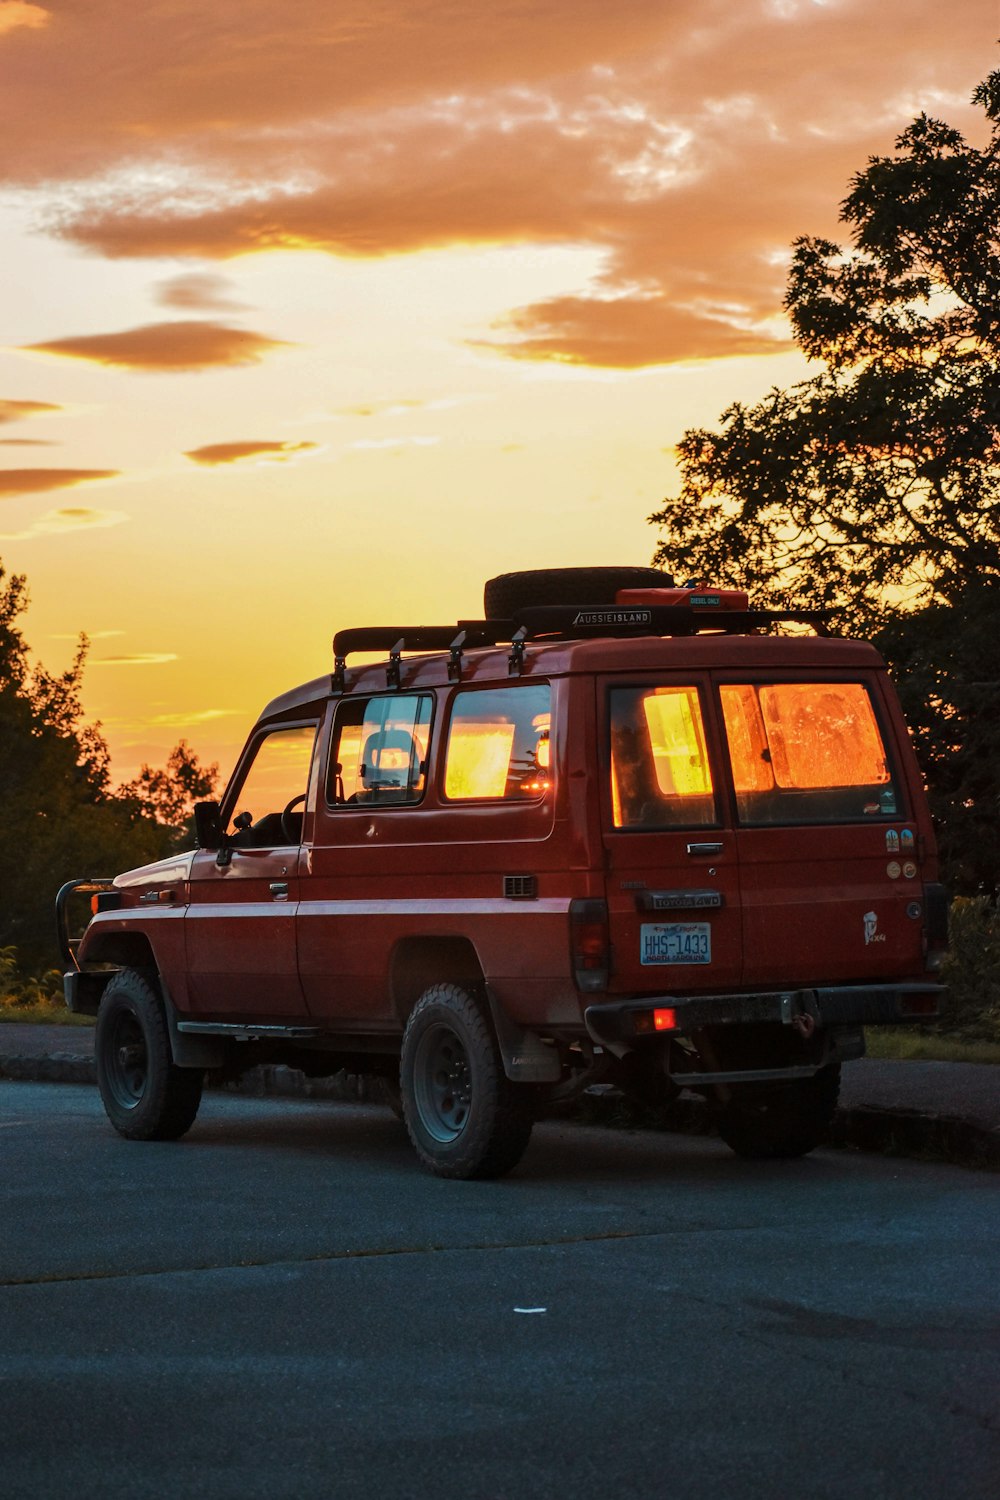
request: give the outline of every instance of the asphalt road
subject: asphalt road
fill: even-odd
[[[208,1096],[192,1134],[181,1144],[126,1144],[109,1129],[92,1088],[0,1082],[0,1491],[7,1500],[220,1496],[226,1500],[569,1497],[835,1497],[839,1500],[960,1500],[1000,1493],[1000,1193],[995,1175],[824,1150],[799,1163],[746,1165],[713,1140],[543,1125],[517,1173],[496,1184],[443,1183],[421,1173],[394,1118],[377,1108]]]

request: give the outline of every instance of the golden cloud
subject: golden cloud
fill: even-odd
[[[52,403],[24,400],[5,400],[0,400],[0,425],[14,422],[38,415],[61,411],[62,407]]]
[[[24,350],[90,361],[108,366],[146,372],[190,372],[211,368],[244,366],[259,363],[264,355],[288,344],[255,333],[208,321],[180,320],[145,325],[115,333],[69,337],[21,346]]]
[[[19,28],[38,29],[46,27],[52,15],[42,7],[28,2],[28,0],[0,0],[0,37]]]
[[[0,498],[36,493],[71,487],[87,482],[118,477],[120,471],[116,470],[57,468],[0,469]]]
[[[131,519],[125,512],[99,510],[80,507],[74,507],[48,512],[20,532],[0,534],[0,540],[30,540],[37,536],[60,534],[87,529],[113,527]]]
[[[184,456],[201,465],[212,466],[230,464],[246,459],[260,457],[275,461],[283,461],[300,452],[315,450],[319,445],[308,441],[299,442],[259,441],[226,442],[208,445],[185,452]]]
[[[52,231],[107,256],[196,256],[214,261],[273,246],[370,257],[462,244],[572,244],[603,251],[604,269],[596,286],[512,314],[494,345],[506,355],[632,367],[675,359],[780,349],[781,253],[798,233],[837,233],[836,207],[853,172],[921,108],[981,127],[966,101],[995,45],[997,0],[964,0],[960,28],[938,0],[832,0],[822,5],[786,0],[743,6],[724,0],[513,0],[499,8],[468,0],[337,0],[301,0],[294,28],[270,0],[217,0],[208,8],[157,0],[133,8],[79,0],[50,27],[12,31],[5,44],[20,58],[0,99],[0,179],[33,190]],[[166,283],[168,306],[219,311],[227,288],[194,278]],[[92,56],[100,54],[109,88],[93,89]],[[133,368],[202,368],[159,359]]]
[[[92,667],[160,665],[179,660],[177,653],[163,652],[142,652],[110,657],[92,659],[88,664]]]

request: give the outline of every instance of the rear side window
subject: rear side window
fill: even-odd
[[[327,785],[327,801],[333,805],[360,804],[395,805],[416,803],[422,799],[425,787],[432,700],[430,695],[395,696],[342,701],[337,711]]]
[[[829,682],[822,682],[725,684],[719,689],[741,823],[834,823],[899,816],[900,802],[889,759],[868,691],[862,683]]]
[[[716,820],[713,782],[698,691],[695,686],[613,687],[610,696],[611,732],[611,788],[614,827],[643,828],[710,824]]]
[[[444,768],[444,796],[450,800],[523,800],[541,798],[551,787],[550,744],[551,707],[549,686],[542,683],[490,690],[458,692],[453,703]]]

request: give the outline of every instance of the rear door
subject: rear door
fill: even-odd
[[[689,672],[645,678],[618,678],[599,686],[598,722],[603,725],[603,817],[612,958],[611,991],[619,993],[715,993],[740,984],[742,953],[738,856],[734,831],[727,825],[722,743],[710,711],[710,684],[706,673]]]
[[[744,919],[744,986],[756,988],[872,981],[921,972],[920,862],[916,836],[875,673],[831,674],[810,672],[718,677],[718,690],[735,791],[736,829]]]

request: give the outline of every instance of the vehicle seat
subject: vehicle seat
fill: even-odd
[[[385,730],[370,735],[364,745],[360,769],[362,788],[357,795],[357,801],[364,802],[410,801],[413,797],[413,788],[420,778],[421,768],[418,750],[411,734],[405,730]]]

